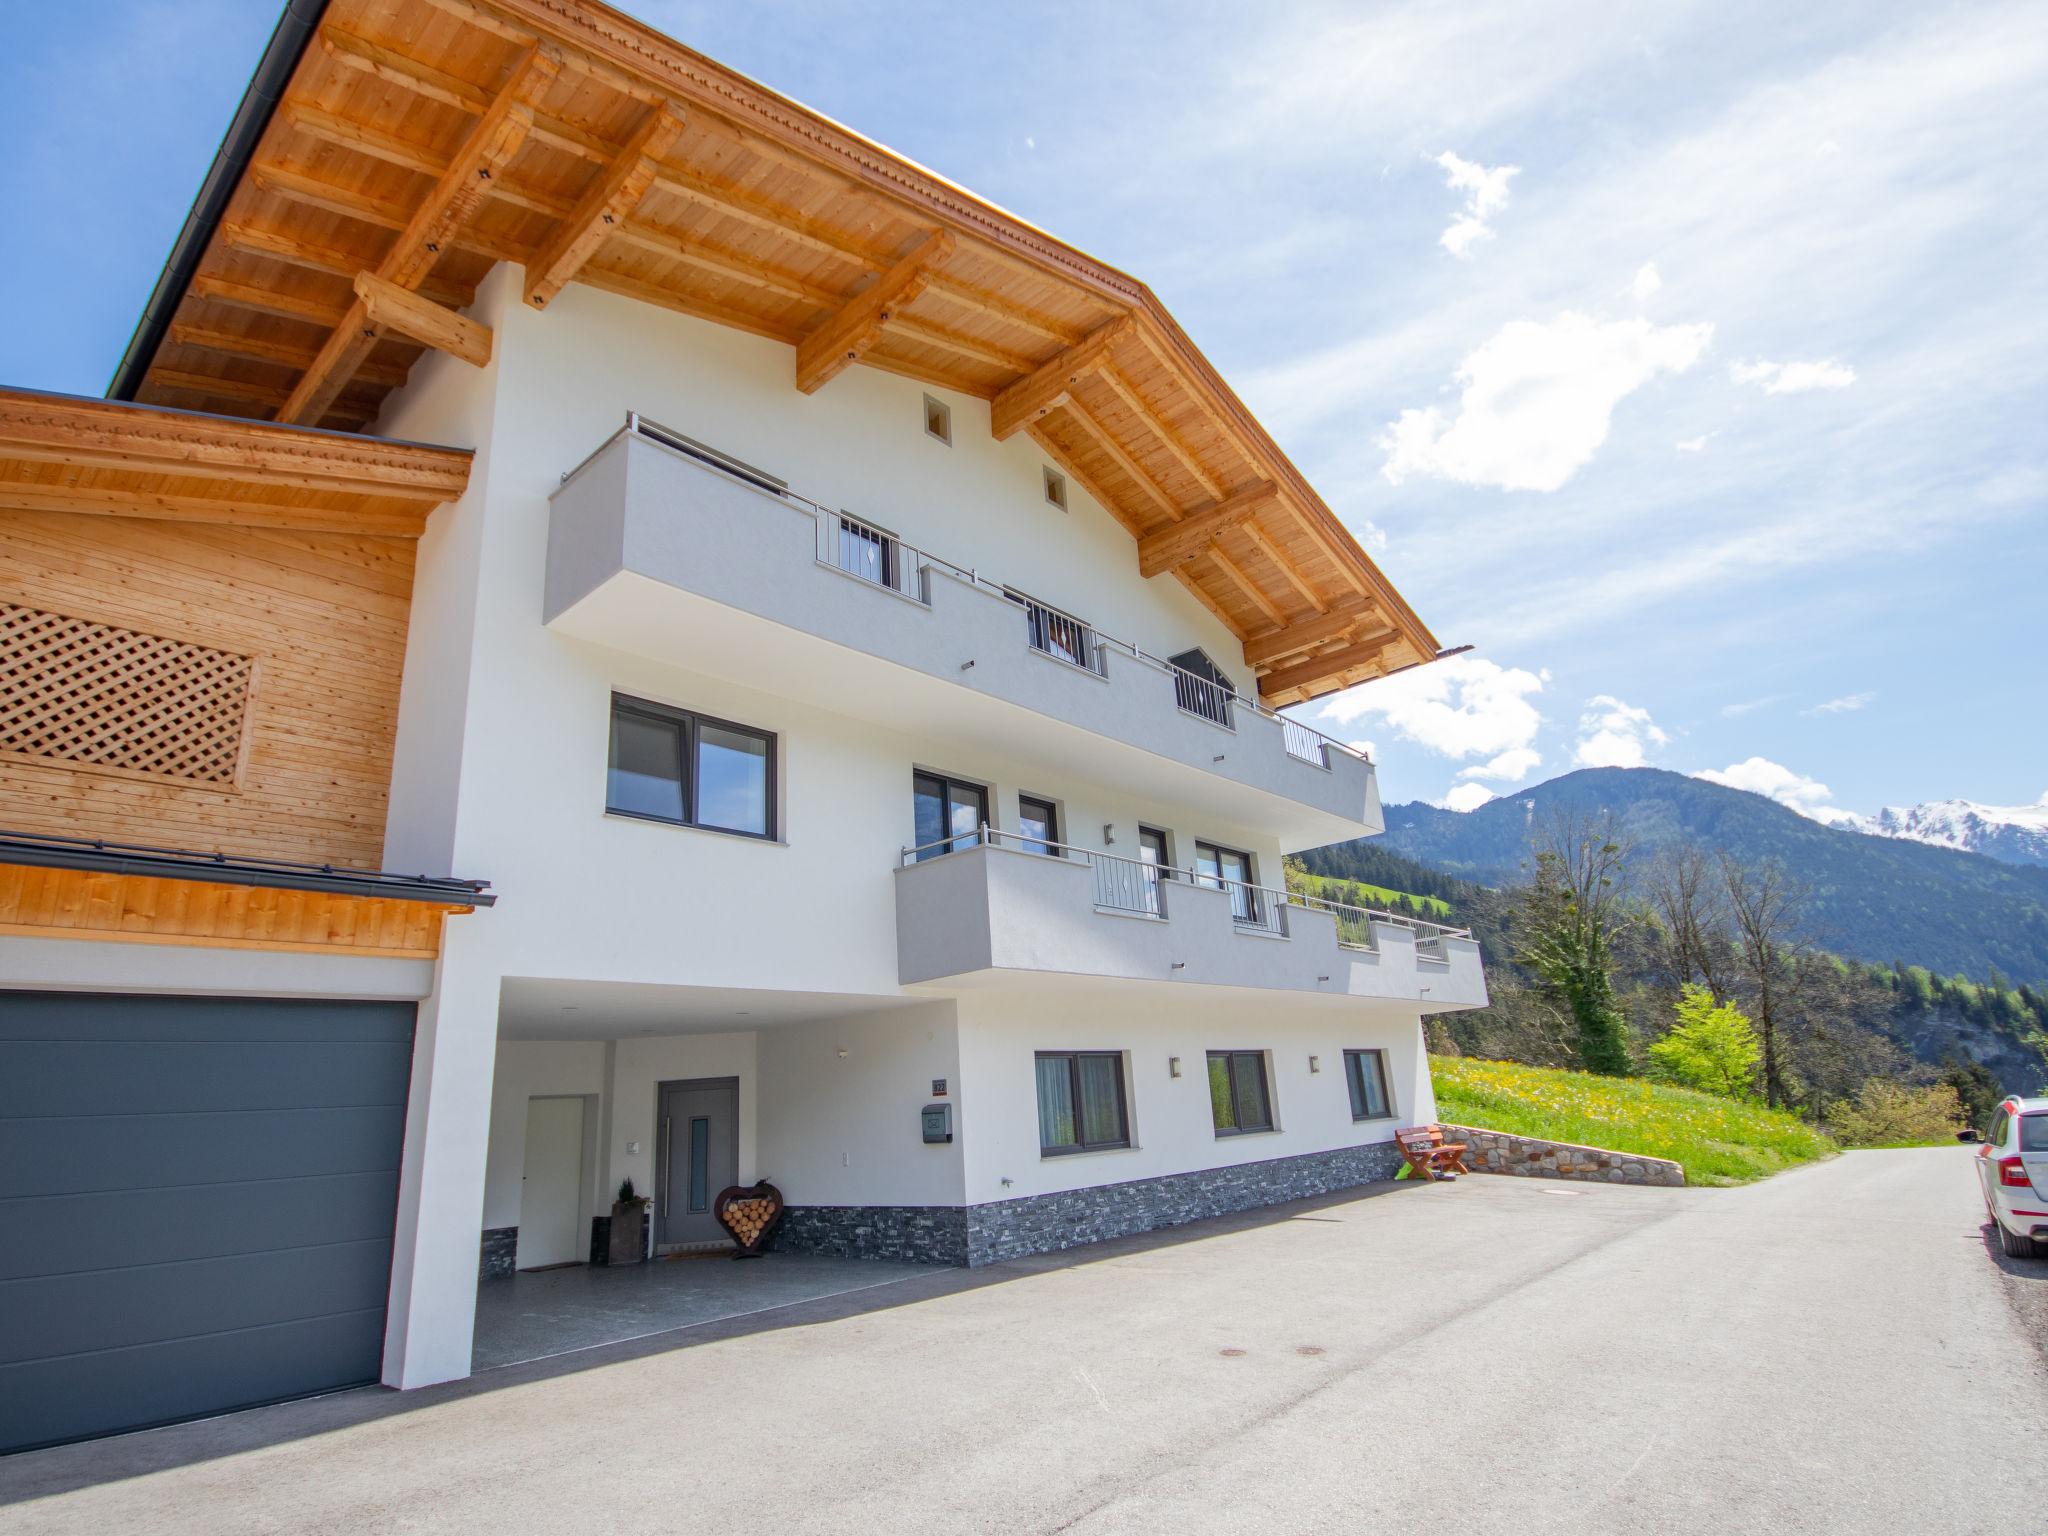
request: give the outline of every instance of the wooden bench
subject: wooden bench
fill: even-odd
[[[1439,1124],[1413,1127],[1397,1132],[1395,1140],[1416,1179],[1447,1179],[1470,1171],[1463,1162],[1467,1144],[1445,1143],[1443,1127]]]

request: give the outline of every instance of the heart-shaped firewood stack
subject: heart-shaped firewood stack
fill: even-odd
[[[722,1191],[714,1205],[714,1215],[732,1234],[739,1245],[741,1257],[758,1253],[782,1213],[783,1203],[780,1191],[763,1180],[752,1187],[735,1186]]]

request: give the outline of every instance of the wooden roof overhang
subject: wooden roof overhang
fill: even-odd
[[[608,8],[581,0],[294,0],[279,33],[297,27],[267,120],[247,101],[185,235],[113,389],[138,400],[346,430],[364,427],[427,347],[485,362],[491,334],[459,312],[499,260],[523,265],[526,302],[540,307],[571,280],[781,341],[795,348],[794,384],[808,393],[856,361],[990,401],[996,436],[1023,433],[1130,531],[1145,575],[1172,574],[1244,642],[1266,703],[1291,703],[1436,657],[1436,639],[1146,288],[961,188]]]
[[[439,953],[445,919],[495,903],[487,882],[401,875],[0,830],[0,935],[213,947],[327,952],[387,958],[432,959]]]
[[[66,512],[226,525],[418,538],[433,507],[461,496],[471,469],[471,452],[131,403],[0,388],[0,509]]]

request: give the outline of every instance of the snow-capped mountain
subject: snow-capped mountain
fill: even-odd
[[[2011,864],[2048,866],[2048,794],[2033,806],[1995,807],[1958,799],[1929,802],[1910,807],[1886,807],[1874,816],[1854,818],[1855,828],[1866,832],[1978,853]]]

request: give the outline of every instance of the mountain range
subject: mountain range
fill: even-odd
[[[1555,810],[1591,815],[1611,812],[1639,860],[1684,841],[1723,850],[1747,864],[1776,859],[1808,891],[1811,938],[1826,949],[1881,965],[1901,960],[1943,974],[2048,985],[2048,863],[2007,862],[1933,840],[1947,827],[1975,836],[1964,818],[1916,817],[1931,806],[1898,813],[1901,831],[1879,835],[1819,823],[1760,795],[1662,769],[1583,769],[1458,813],[1420,802],[1387,807],[1385,835],[1372,842],[1435,870],[1492,886],[1515,880],[1529,859],[1531,838]]]
[[[2048,794],[2033,806],[1995,807],[1959,799],[1926,802],[1910,807],[1886,807],[1871,817],[1855,816],[1840,824],[1871,834],[1912,840],[1948,848],[1979,853],[2008,863],[2048,867]]]

